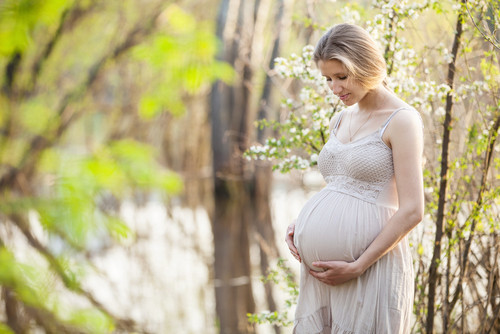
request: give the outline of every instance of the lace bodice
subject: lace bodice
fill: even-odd
[[[339,141],[336,135],[336,131],[342,117],[340,114],[336,125],[330,134],[330,138],[323,148],[319,155],[318,162],[319,169],[327,183],[327,188],[348,194],[370,202],[376,202],[381,192],[389,186],[391,182],[393,183],[394,170],[392,156],[392,151],[381,138],[390,120],[400,109],[392,113],[380,129],[366,136],[352,142],[345,144]]]

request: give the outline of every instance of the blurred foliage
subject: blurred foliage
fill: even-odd
[[[179,89],[172,89],[177,87],[186,92],[195,93],[200,90],[201,86],[218,78],[230,83],[233,77],[232,69],[228,64],[213,61],[216,54],[218,41],[211,31],[213,30],[208,22],[197,23],[194,17],[183,11],[180,7],[172,5],[165,11],[164,18],[168,24],[164,27],[170,34],[159,34],[146,43],[141,44],[133,50],[133,57],[138,60],[143,60],[148,68],[143,68],[144,71],[150,71],[158,79],[147,93],[142,96],[139,109],[141,115],[147,119],[154,117],[159,112],[166,109],[177,115],[184,113],[184,104]]]
[[[0,3],[0,197],[0,281],[7,325],[0,325],[0,333],[23,332],[37,328],[51,333],[109,333],[115,330],[126,332],[141,331],[130,319],[112,312],[85,289],[83,283],[88,272],[93,271],[92,257],[113,245],[134,243],[134,232],[119,216],[119,203],[138,194],[155,192],[163,197],[179,193],[183,188],[181,178],[161,164],[162,151],[150,144],[144,134],[165,114],[181,115],[185,108],[185,102],[208,88],[214,80],[221,79],[229,83],[234,76],[230,65],[214,60],[219,43],[212,33],[211,23],[198,21],[179,6],[167,1],[128,0],[117,2],[90,0],[5,0]],[[69,301],[68,296],[81,300],[77,303]]]
[[[29,48],[33,43],[33,30],[38,27],[42,27],[47,28],[56,25],[63,11],[72,6],[74,1],[61,0],[57,1],[15,0],[5,0],[0,6],[0,39],[2,42],[0,45],[0,54],[4,56],[9,56],[17,52],[22,52]]]
[[[286,327],[293,324],[293,320],[290,319],[289,312],[291,307],[296,304],[299,292],[299,288],[294,275],[286,260],[280,257],[275,265],[275,269],[269,269],[267,276],[261,278],[261,281],[265,284],[271,283],[284,291],[287,296],[285,300],[284,310],[280,311],[264,311],[260,313],[247,314],[247,317],[250,323],[261,324],[268,323],[274,325]]]

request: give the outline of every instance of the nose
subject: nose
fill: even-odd
[[[338,95],[338,94],[342,92],[342,87],[339,81],[337,80],[332,80],[330,83],[330,88],[334,94]]]

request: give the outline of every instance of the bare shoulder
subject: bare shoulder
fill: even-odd
[[[391,132],[406,132],[412,130],[421,130],[423,125],[421,117],[418,111],[410,106],[404,108],[399,110],[394,116],[389,125]]]
[[[391,120],[383,136],[388,146],[394,149],[397,146],[402,148],[415,145],[421,146],[423,141],[423,125],[421,117],[416,109],[408,107],[398,111]]]

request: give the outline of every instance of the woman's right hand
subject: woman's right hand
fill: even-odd
[[[286,235],[285,240],[292,255],[301,263],[301,259],[297,249],[295,246],[293,241],[294,237],[295,225],[295,220],[294,222],[288,226]]]

